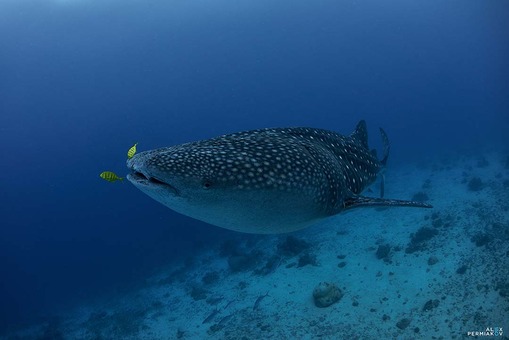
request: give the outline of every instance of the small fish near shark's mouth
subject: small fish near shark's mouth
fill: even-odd
[[[153,186],[167,189],[168,190],[172,190],[175,194],[179,194],[176,188],[169,184],[151,176],[142,173],[134,170],[129,174],[127,175],[127,179],[133,183],[134,184],[145,186]]]

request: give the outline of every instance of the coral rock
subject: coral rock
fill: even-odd
[[[326,282],[320,282],[313,292],[313,296],[316,307],[327,307],[337,302],[342,298],[343,294],[341,290],[334,284]]]

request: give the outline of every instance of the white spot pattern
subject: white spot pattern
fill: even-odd
[[[215,186],[225,187],[237,190],[297,191],[303,195],[311,195],[316,203],[320,204],[327,213],[333,214],[342,208],[345,199],[355,194],[360,194],[364,188],[373,182],[382,165],[367,147],[367,140],[341,135],[331,131],[309,128],[276,128],[241,132],[222,136],[211,139],[183,144],[139,153],[129,160],[130,167],[143,168],[148,172],[156,168],[158,173],[210,181],[212,190]],[[368,137],[363,134],[359,134],[363,139]],[[143,164],[138,164],[137,160],[143,160]]]

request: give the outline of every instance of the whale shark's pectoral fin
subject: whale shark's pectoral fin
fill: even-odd
[[[379,206],[394,206],[409,207],[428,208],[432,208],[432,205],[426,203],[414,201],[399,200],[391,199],[376,198],[361,196],[355,196],[345,199],[344,204],[344,208],[348,209],[360,207]]]

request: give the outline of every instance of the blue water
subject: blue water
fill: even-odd
[[[278,126],[306,126],[326,128],[348,135],[359,119],[367,119],[372,145],[380,145],[377,126],[383,126],[392,140],[391,166],[451,151],[506,147],[509,128],[509,6],[506,1],[229,1],[7,0],[0,2],[0,139],[1,151],[0,202],[0,331],[30,323],[81,303],[111,296],[139,285],[153,271],[233,233],[174,213],[142,194],[128,182],[109,184],[97,176],[106,169],[125,175],[125,151],[136,141],[141,151],[242,130]]]

